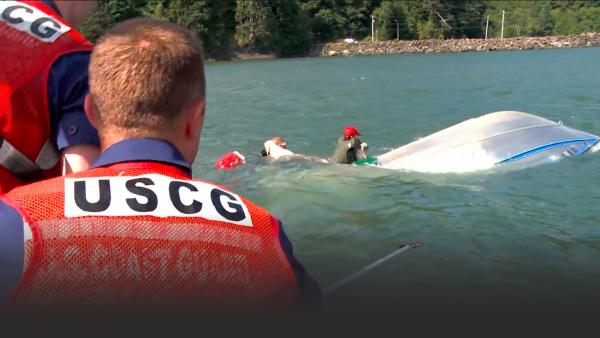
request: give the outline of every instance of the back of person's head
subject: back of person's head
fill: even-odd
[[[205,83],[202,48],[200,42],[191,31],[166,21],[147,18],[138,18],[121,22],[105,33],[98,41],[92,54],[89,69],[90,96],[92,101],[94,118],[100,134],[117,129],[125,132],[130,136],[153,136],[170,130],[177,119],[189,106],[205,99]]]

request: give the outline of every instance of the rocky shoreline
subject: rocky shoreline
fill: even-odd
[[[438,40],[434,39],[424,40],[397,40],[369,42],[331,43],[317,45],[310,51],[310,56],[342,56],[365,55],[398,54],[467,52],[478,51],[501,51],[563,48],[588,47],[600,46],[600,33],[583,33],[579,35],[569,36],[529,37],[481,39],[456,39]]]

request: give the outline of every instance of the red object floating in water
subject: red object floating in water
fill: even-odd
[[[217,160],[215,165],[217,170],[223,170],[232,169],[236,167],[245,163],[245,158],[242,154],[237,151],[232,151],[227,153],[221,157]]]

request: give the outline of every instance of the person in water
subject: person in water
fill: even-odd
[[[287,155],[294,155],[294,153],[286,149],[287,144],[281,136],[276,136],[265,142],[262,150],[260,154],[261,157],[265,157],[278,158]],[[246,157],[237,151],[230,151],[219,158],[215,163],[215,168],[218,170],[231,170],[246,163]]]
[[[349,125],[344,128],[342,135],[338,139],[334,153],[331,160],[333,163],[340,164],[351,164],[358,160],[361,160],[367,158],[366,151],[368,146],[356,137],[361,135],[355,126]]]
[[[295,155],[295,153],[287,149],[287,143],[281,136],[277,135],[272,138],[264,143],[264,147],[261,153],[261,156],[266,157],[270,157],[276,159],[285,156],[290,156]]]
[[[306,160],[319,163],[331,163],[326,159],[315,156],[307,155],[303,154],[295,153],[287,148],[287,143],[281,136],[277,135],[272,138],[264,143],[264,147],[260,155],[264,157],[269,157],[273,159],[278,159],[284,157]]]
[[[319,157],[300,154],[295,153],[287,148],[287,143],[282,136],[277,135],[272,138],[264,142],[263,148],[260,154],[261,157],[267,157],[273,159],[279,159],[284,157],[307,160],[320,163],[331,163],[327,160]],[[215,163],[215,168],[218,170],[228,170],[233,169],[246,163],[245,157],[237,151],[231,151],[220,157]]]

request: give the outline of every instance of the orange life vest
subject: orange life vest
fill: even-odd
[[[59,157],[55,145],[50,139],[51,135],[47,91],[47,81],[52,64],[62,55],[78,51],[91,51],[92,45],[79,33],[73,29],[46,5],[37,1],[0,1],[0,57],[2,64],[0,68],[0,159],[0,193],[8,191],[14,187],[22,184],[21,180],[29,181],[43,177],[51,177],[60,175]]]
[[[268,211],[221,187],[202,181],[189,179],[188,175],[171,166],[153,163],[131,163],[114,165],[31,184],[14,189],[6,196],[25,216],[25,270],[23,279],[11,298],[11,307],[28,309],[61,308],[109,309],[148,308],[216,308],[268,306],[287,307],[298,302],[299,293],[293,271],[280,244],[278,222]]]

